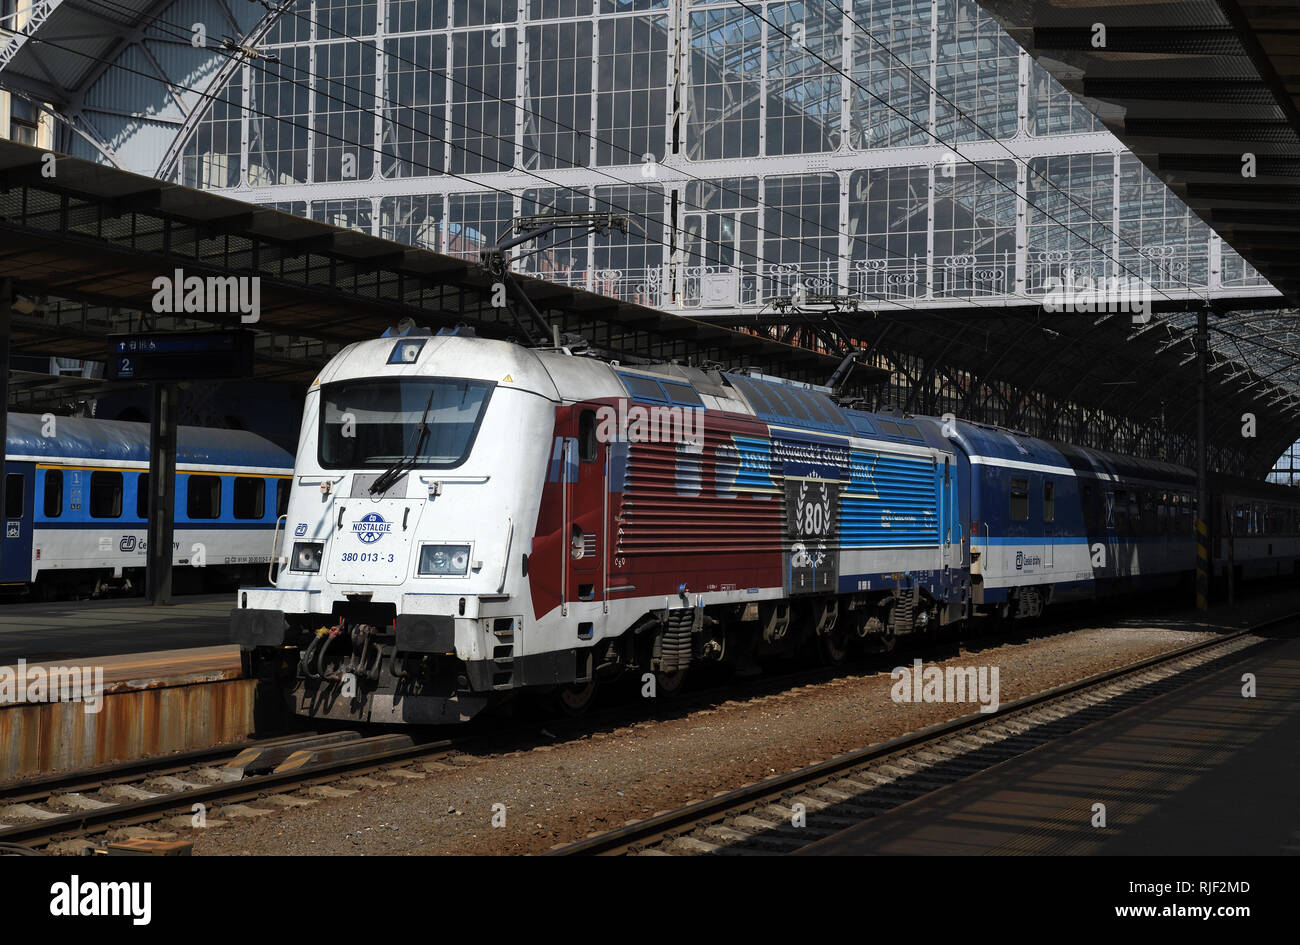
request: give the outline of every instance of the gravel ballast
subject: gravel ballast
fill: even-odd
[[[401,771],[386,771],[297,794],[309,803],[293,806],[269,800],[209,814],[211,826],[202,830],[178,829],[178,836],[193,839],[197,855],[442,854],[533,854],[746,784],[974,712],[978,703],[894,702],[890,669],[924,655],[927,665],[997,668],[1001,703],[1147,658],[1261,620],[1300,610],[1300,594],[1271,593],[1207,621],[1190,614],[1121,620],[1099,613],[1094,628],[1054,631],[1020,640],[983,637],[937,649],[944,657],[933,662],[923,649],[882,661],[879,671],[862,671],[776,693],[736,698],[673,718],[643,721],[609,731],[597,731],[515,751],[458,754],[451,763],[416,763]]]

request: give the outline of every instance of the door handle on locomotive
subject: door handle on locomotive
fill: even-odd
[[[284,557],[277,554],[277,548],[280,534],[281,526],[287,519],[287,514],[282,514],[277,519],[273,534],[272,553],[268,562],[268,583],[277,587],[278,573],[277,566],[281,566],[287,561]]]

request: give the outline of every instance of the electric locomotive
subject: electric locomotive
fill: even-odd
[[[461,330],[387,337],[351,345],[327,365],[309,388],[285,528],[285,563],[273,586],[241,589],[232,616],[232,636],[265,672],[276,672],[297,713],[390,723],[460,721],[519,689],[549,690],[571,711],[586,705],[596,680],[630,670],[655,674],[658,691],[674,690],[697,661],[725,662],[750,672],[760,657],[815,642],[834,660],[854,637],[883,648],[899,633],[960,620],[967,612],[969,583],[956,476],[956,450],[934,423],[893,420],[839,407],[826,389],[747,373],[726,373],[670,364],[629,367],[560,349],[535,349],[478,337]]]
[[[474,337],[471,330],[409,330],[345,348],[320,372],[308,394],[274,583],[239,590],[231,632],[259,676],[272,678],[299,715],[416,724],[462,721],[524,690],[550,694],[568,712],[587,706],[597,681],[624,673],[653,674],[658,693],[674,691],[693,665],[712,662],[756,672],[759,659],[815,645],[829,661],[842,660],[850,644],[887,652],[899,637],[980,616],[1034,618],[1052,603],[1153,589],[1189,579],[1195,563],[1193,476],[1185,468],[1060,444],[983,424],[850,409],[825,388],[742,371],[723,372],[673,364],[627,366],[561,348],[541,349]],[[1244,506],[1230,495],[1271,497],[1245,509],[1251,523],[1290,531],[1238,541],[1235,568],[1266,553],[1276,574],[1300,564],[1300,507],[1289,490],[1219,478],[1215,535],[1231,535]]]

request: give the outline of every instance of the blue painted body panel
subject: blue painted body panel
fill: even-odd
[[[13,413],[8,416],[6,456],[35,456],[39,462],[72,461],[93,466],[97,461],[148,462],[149,424],[143,423],[60,417],[54,419],[56,435],[42,436],[44,423],[38,415]],[[292,469],[293,455],[254,433],[236,430],[218,430],[181,425],[178,431],[177,462],[182,465],[263,467]]]

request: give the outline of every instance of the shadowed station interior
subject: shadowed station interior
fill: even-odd
[[[1270,747],[1294,729],[1294,613],[1256,588],[1293,587],[1300,572],[1300,494],[1267,479],[1300,434],[1300,101],[1295,12],[1245,0],[864,0],[802,4],[799,18],[773,0],[542,3],[446,5],[446,21],[398,2],[210,4],[224,39],[191,45],[174,0],[115,0],[99,9],[44,0],[2,37],[0,90],[35,109],[33,141],[0,140],[0,407],[5,526],[0,567],[0,666],[107,665],[106,706],[62,752],[50,732],[82,721],[33,699],[0,709],[0,743],[18,746],[0,780],[210,747],[315,724],[393,727],[383,751],[410,751],[421,727],[489,724],[536,699],[564,719],[584,714],[613,680],[641,678],[669,697],[711,664],[747,681],[776,660],[876,655],[971,626],[1009,633],[1079,604],[1166,601],[1171,628],[1222,638],[1167,664],[1209,690],[1190,695],[1136,672],[1123,697],[1167,698],[1158,717],[1119,708],[1088,729],[883,813],[870,797],[825,802],[852,781],[818,781],[809,817],[872,819],[817,836],[735,825],[753,812],[722,799],[698,821],[675,810],[610,847],[637,853],[686,835],[676,852],[1043,854],[1295,852],[1298,824],[1263,829],[1285,802],[1270,792],[1243,828],[1186,842],[1186,825],[1242,788],[1207,744],[1150,759],[1144,744],[1185,739],[1199,715],[1229,706],[1240,671],[1277,686],[1220,738],[1267,779]],[[1162,812],[1115,816],[1107,834],[1064,823],[1093,795]],[[628,405],[678,424],[675,441],[628,437]],[[979,762],[999,753],[973,720]],[[1160,763],[1187,776],[1152,790]],[[149,734],[119,750],[122,722]],[[88,561],[60,577],[50,558]],[[640,63],[618,78],[602,58]]]

